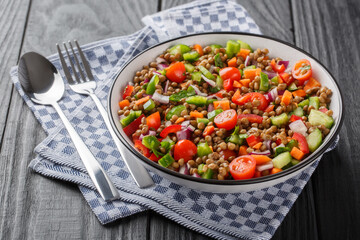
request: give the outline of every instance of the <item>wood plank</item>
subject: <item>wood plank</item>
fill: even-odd
[[[8,118],[5,128],[1,151],[0,171],[0,239],[51,239],[58,238],[81,239],[85,236],[95,239],[117,238],[126,239],[147,239],[147,230],[148,214],[144,213],[126,218],[104,227],[99,222],[81,195],[77,187],[66,183],[45,178],[32,172],[27,166],[34,155],[33,148],[45,138],[44,132],[32,114],[18,94],[15,92],[5,100],[10,102]],[[147,1],[143,0],[130,2],[124,1],[109,1],[105,2],[93,1],[41,1],[37,0],[32,2],[24,40],[23,49],[18,45],[14,50],[10,51],[11,44],[6,42],[1,44],[8,44],[9,51],[2,60],[6,60],[14,54],[18,56],[19,52],[36,51],[46,55],[55,52],[55,43],[76,37],[82,44],[110,37],[132,33],[142,28],[141,16],[156,12],[156,1]],[[14,46],[21,37],[11,32],[7,33],[2,30],[1,37],[16,39]],[[3,12],[17,13],[20,9],[20,3],[14,7]],[[10,85],[7,74],[0,83]],[[14,26],[25,25],[25,18],[19,24]],[[15,65],[17,58],[12,61],[8,65]],[[9,1],[8,5],[15,1]]]
[[[360,26],[359,16],[360,12],[360,2],[355,0],[335,0],[330,3],[324,0],[312,1],[292,1],[294,15],[295,39],[298,45],[313,54],[327,67],[337,80],[343,93],[346,116],[340,134],[340,142],[336,150],[325,155],[313,177],[315,202],[318,230],[320,239],[357,239],[360,232],[358,225],[360,221],[360,198],[359,179],[360,167],[358,145],[360,132],[359,128],[360,118],[359,119],[360,109],[353,106],[360,101],[360,96],[357,91],[360,87],[358,79],[360,72],[358,65],[360,61],[360,50],[359,46],[360,36],[358,30]]]

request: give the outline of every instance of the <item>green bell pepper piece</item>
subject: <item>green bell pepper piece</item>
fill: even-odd
[[[181,55],[190,51],[191,51],[191,48],[189,46],[182,44],[178,44],[169,49],[169,53],[173,55],[176,55],[178,53],[182,54]]]
[[[206,172],[202,174],[202,178],[207,179],[212,179],[214,173],[212,169],[208,168]]]
[[[187,61],[193,62],[197,60],[200,56],[200,54],[196,51],[191,51],[183,54],[183,59]]]
[[[267,91],[269,88],[269,82],[268,75],[262,72],[260,72],[260,85],[259,90],[262,91]]]
[[[193,104],[197,106],[203,106],[207,104],[207,98],[202,96],[193,96],[186,98],[186,102],[189,104]]]
[[[202,175],[204,173],[203,168],[205,164],[201,163],[203,164],[198,165],[198,174]]]
[[[156,86],[159,82],[159,78],[158,75],[154,75],[151,79],[146,89],[146,94],[150,95],[154,94],[155,90],[156,90]]]
[[[205,124],[206,126],[209,122],[210,121],[206,118],[198,118],[196,119],[197,123],[201,123],[201,122]]]
[[[172,94],[169,98],[170,101],[174,101],[177,102],[181,101],[181,99],[195,95],[196,95],[196,93],[194,89],[192,88],[194,87],[189,86],[187,90],[183,90],[177,93]]]
[[[290,150],[290,152],[293,147],[297,147],[298,146],[298,142],[294,139],[290,140],[290,142],[285,146]]]
[[[146,136],[142,139],[142,144],[146,147],[150,149],[157,157],[162,156],[163,154],[159,152],[160,143],[158,139],[154,136],[150,135]]]
[[[167,113],[166,118],[166,120],[170,120],[171,119],[173,115],[180,116],[181,112],[184,110],[186,110],[186,107],[183,105],[179,105],[174,107]]]
[[[229,40],[228,42],[227,40],[226,49],[226,53],[228,57],[228,59],[230,59],[236,54],[240,51],[240,43],[237,42],[233,40]]]
[[[202,78],[201,77],[201,72],[192,72],[191,75],[191,79],[198,82],[201,82]]]
[[[160,144],[162,148],[163,147],[166,151],[167,154],[171,149],[172,147],[175,143],[171,140],[169,136],[168,136],[162,140]]]
[[[290,149],[286,147],[277,147],[275,151],[275,157],[284,152],[290,152]]]
[[[141,110],[137,111],[130,110],[130,114],[127,116],[121,119],[120,118],[120,123],[121,123],[123,127],[125,127],[135,120],[136,118],[140,117],[141,113],[142,113]]]
[[[216,116],[222,112],[224,111],[221,109],[217,109],[215,110],[214,110],[208,113],[207,116],[210,121],[213,121]]]
[[[158,164],[166,168],[168,167],[175,161],[169,153],[168,153],[160,159],[159,159],[158,163],[160,163]]]
[[[210,45],[210,46],[212,50],[212,52],[213,54],[215,49],[219,49],[223,47],[222,46],[217,44],[214,44]]]
[[[204,66],[199,65],[198,67],[202,74],[207,78],[211,80],[214,80],[215,78],[211,72],[207,70]]]
[[[206,156],[211,153],[212,153],[212,151],[207,142],[202,142],[197,145],[197,153],[198,157],[201,157]]]
[[[207,101],[206,105],[212,104],[214,102],[218,100],[216,99],[207,99]]]
[[[310,97],[309,100],[309,106],[313,106],[317,111],[319,109],[320,105],[319,97]]]
[[[210,87],[210,93],[216,93],[220,91],[220,88],[216,86],[214,87]]]
[[[243,49],[247,49],[251,51],[252,53],[253,51],[253,50],[250,46],[250,45],[245,42],[241,41],[242,40],[237,40],[238,43],[240,43],[240,48]]]
[[[256,69],[256,66],[255,65],[251,65],[246,67],[242,70],[251,69]]]
[[[151,99],[149,99],[143,106],[144,110],[150,111],[151,110],[156,106],[153,100]]]
[[[298,104],[298,107],[302,107],[302,108],[307,105],[309,105],[309,99],[306,99],[304,100]]]
[[[185,65],[185,68],[187,72],[192,73],[195,69],[195,67],[191,64],[187,63],[183,64]]]
[[[220,53],[216,54],[214,58],[215,66],[222,68],[224,67],[222,66],[224,66],[222,61],[221,58],[220,54],[218,54]]]
[[[293,82],[287,89],[290,91],[294,91],[298,89],[295,83]]]
[[[277,85],[279,83],[278,76],[275,76],[270,80],[272,84]]]

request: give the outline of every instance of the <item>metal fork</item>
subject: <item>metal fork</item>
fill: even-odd
[[[96,83],[88,63],[77,41],[74,40],[84,68],[86,73],[87,77],[85,75],[81,67],[80,63],[72,45],[70,41],[68,42],[78,70],[80,77],[76,74],[76,70],[74,65],[71,60],[69,52],[67,47],[65,43],[63,43],[64,47],[72,69],[75,80],[72,77],[66,63],[62,53],[58,44],[56,44],[58,52],[65,75],[68,81],[70,87],[74,92],[85,95],[88,95],[92,98],[104,120],[107,127],[112,137],[128,168],[136,183],[140,188],[144,188],[153,185],[154,183],[152,179],[146,169],[135,159],[128,159],[131,157],[129,155],[121,144],[112,127],[109,119],[105,110],[98,97],[93,93],[96,88]]]

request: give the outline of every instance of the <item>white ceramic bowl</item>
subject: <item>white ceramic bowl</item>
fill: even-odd
[[[271,186],[284,181],[296,175],[311,165],[331,144],[334,140],[341,126],[343,117],[343,102],[340,90],[334,78],[322,64],[312,56],[304,51],[288,43],[269,37],[258,35],[242,33],[220,32],[222,33],[205,33],[185,36],[173,39],[156,45],[142,52],[131,60],[120,70],[118,75],[111,87],[108,98],[108,114],[113,127],[124,146],[125,157],[131,158],[135,161],[139,161],[148,169],[178,184],[202,191],[221,193],[231,193],[249,191],[255,190]],[[258,178],[246,180],[211,180],[199,178],[181,174],[163,167],[146,158],[135,149],[131,140],[125,135],[119,122],[118,111],[118,103],[121,98],[121,94],[128,83],[132,81],[136,71],[141,70],[143,65],[147,65],[167,49],[172,46],[180,43],[188,45],[199,44],[203,46],[214,44],[220,44],[225,46],[227,41],[231,39],[239,39],[248,43],[254,49],[261,48],[259,49],[268,48],[270,52],[270,56],[280,57],[285,60],[290,60],[290,67],[297,61],[301,59],[308,59],[311,63],[313,71],[313,77],[332,90],[333,93],[330,108],[334,113],[333,115],[335,123],[330,132],[324,140],[321,146],[313,153],[296,165],[279,173]]]

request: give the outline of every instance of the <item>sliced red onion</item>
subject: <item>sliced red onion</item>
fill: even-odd
[[[256,166],[257,171],[261,171],[259,172],[266,170],[272,169],[274,166],[273,167],[273,163],[274,162],[270,161],[266,163],[261,165]]]
[[[191,135],[192,132],[188,129],[186,129],[184,130],[178,131],[176,134],[178,140],[189,139],[190,139]]]
[[[188,125],[189,127],[190,122],[191,121],[187,120],[181,123],[182,128],[183,126],[185,129]]]
[[[144,81],[144,83],[148,83],[150,81],[147,77]]]
[[[275,72],[263,71],[262,72],[266,74],[267,74],[269,79],[271,79],[277,75]]]
[[[189,85],[192,86],[195,91],[197,95],[202,96],[203,96],[207,97],[208,95],[204,93],[203,93],[198,89],[199,88],[194,85]]]
[[[287,69],[289,64],[289,61],[280,61],[276,64],[281,65],[283,64],[285,67],[285,69]]]
[[[215,68],[214,64],[213,66],[212,64],[209,69],[210,72],[213,73]]]
[[[201,177],[198,173],[194,173],[192,176],[197,178],[201,178]]]
[[[167,92],[169,85],[169,81],[168,79],[165,85],[164,92],[164,93],[168,93]]]
[[[158,64],[161,63],[167,63],[167,62],[164,58],[158,57],[157,56],[156,61]]]
[[[307,130],[308,130],[306,126],[303,122],[302,120],[297,120],[289,124],[289,128],[294,132],[297,132],[305,136],[305,138],[308,134],[307,135]]]
[[[151,135],[152,136],[156,136],[156,132],[151,130],[149,130],[147,134],[143,135],[143,134],[140,135],[139,140],[142,140],[143,138],[143,137]]]
[[[286,90],[277,90],[278,94],[279,95],[283,95],[285,91]]]
[[[162,75],[160,72],[154,71],[153,72],[153,73],[158,75]]]
[[[220,100],[222,99],[214,94],[212,95],[210,95],[206,98],[210,99],[215,98],[218,100]]]
[[[191,125],[188,125],[187,129],[192,132],[195,131],[195,127]]]
[[[155,92],[152,97],[152,99],[159,102],[160,103],[164,104],[168,104],[169,102],[169,96],[166,96],[162,95],[155,91]]]
[[[271,154],[270,150],[265,150],[267,151],[259,152],[255,152],[255,151],[250,153],[250,155],[261,155],[270,156]]]
[[[269,101],[271,102],[275,101],[275,100],[278,96],[278,91],[276,87],[274,88],[267,94],[268,98]]]
[[[271,140],[265,140],[263,143],[269,151],[270,149],[271,151]]]
[[[189,169],[187,165],[188,164],[184,164],[184,165],[180,167],[179,172],[180,173],[184,174],[185,175],[189,175]]]
[[[247,56],[244,63],[245,67],[248,66],[249,66],[250,62],[250,58],[251,57]]]
[[[162,70],[166,68],[170,66],[168,64],[160,63],[157,65],[157,68],[160,70]]]
[[[207,111],[210,112],[214,110],[215,110],[214,107],[214,105],[212,103],[208,105],[208,107]]]
[[[202,74],[201,77],[202,75],[203,80],[209,84],[210,86],[215,87],[216,86],[216,82],[211,80],[207,78]]]

